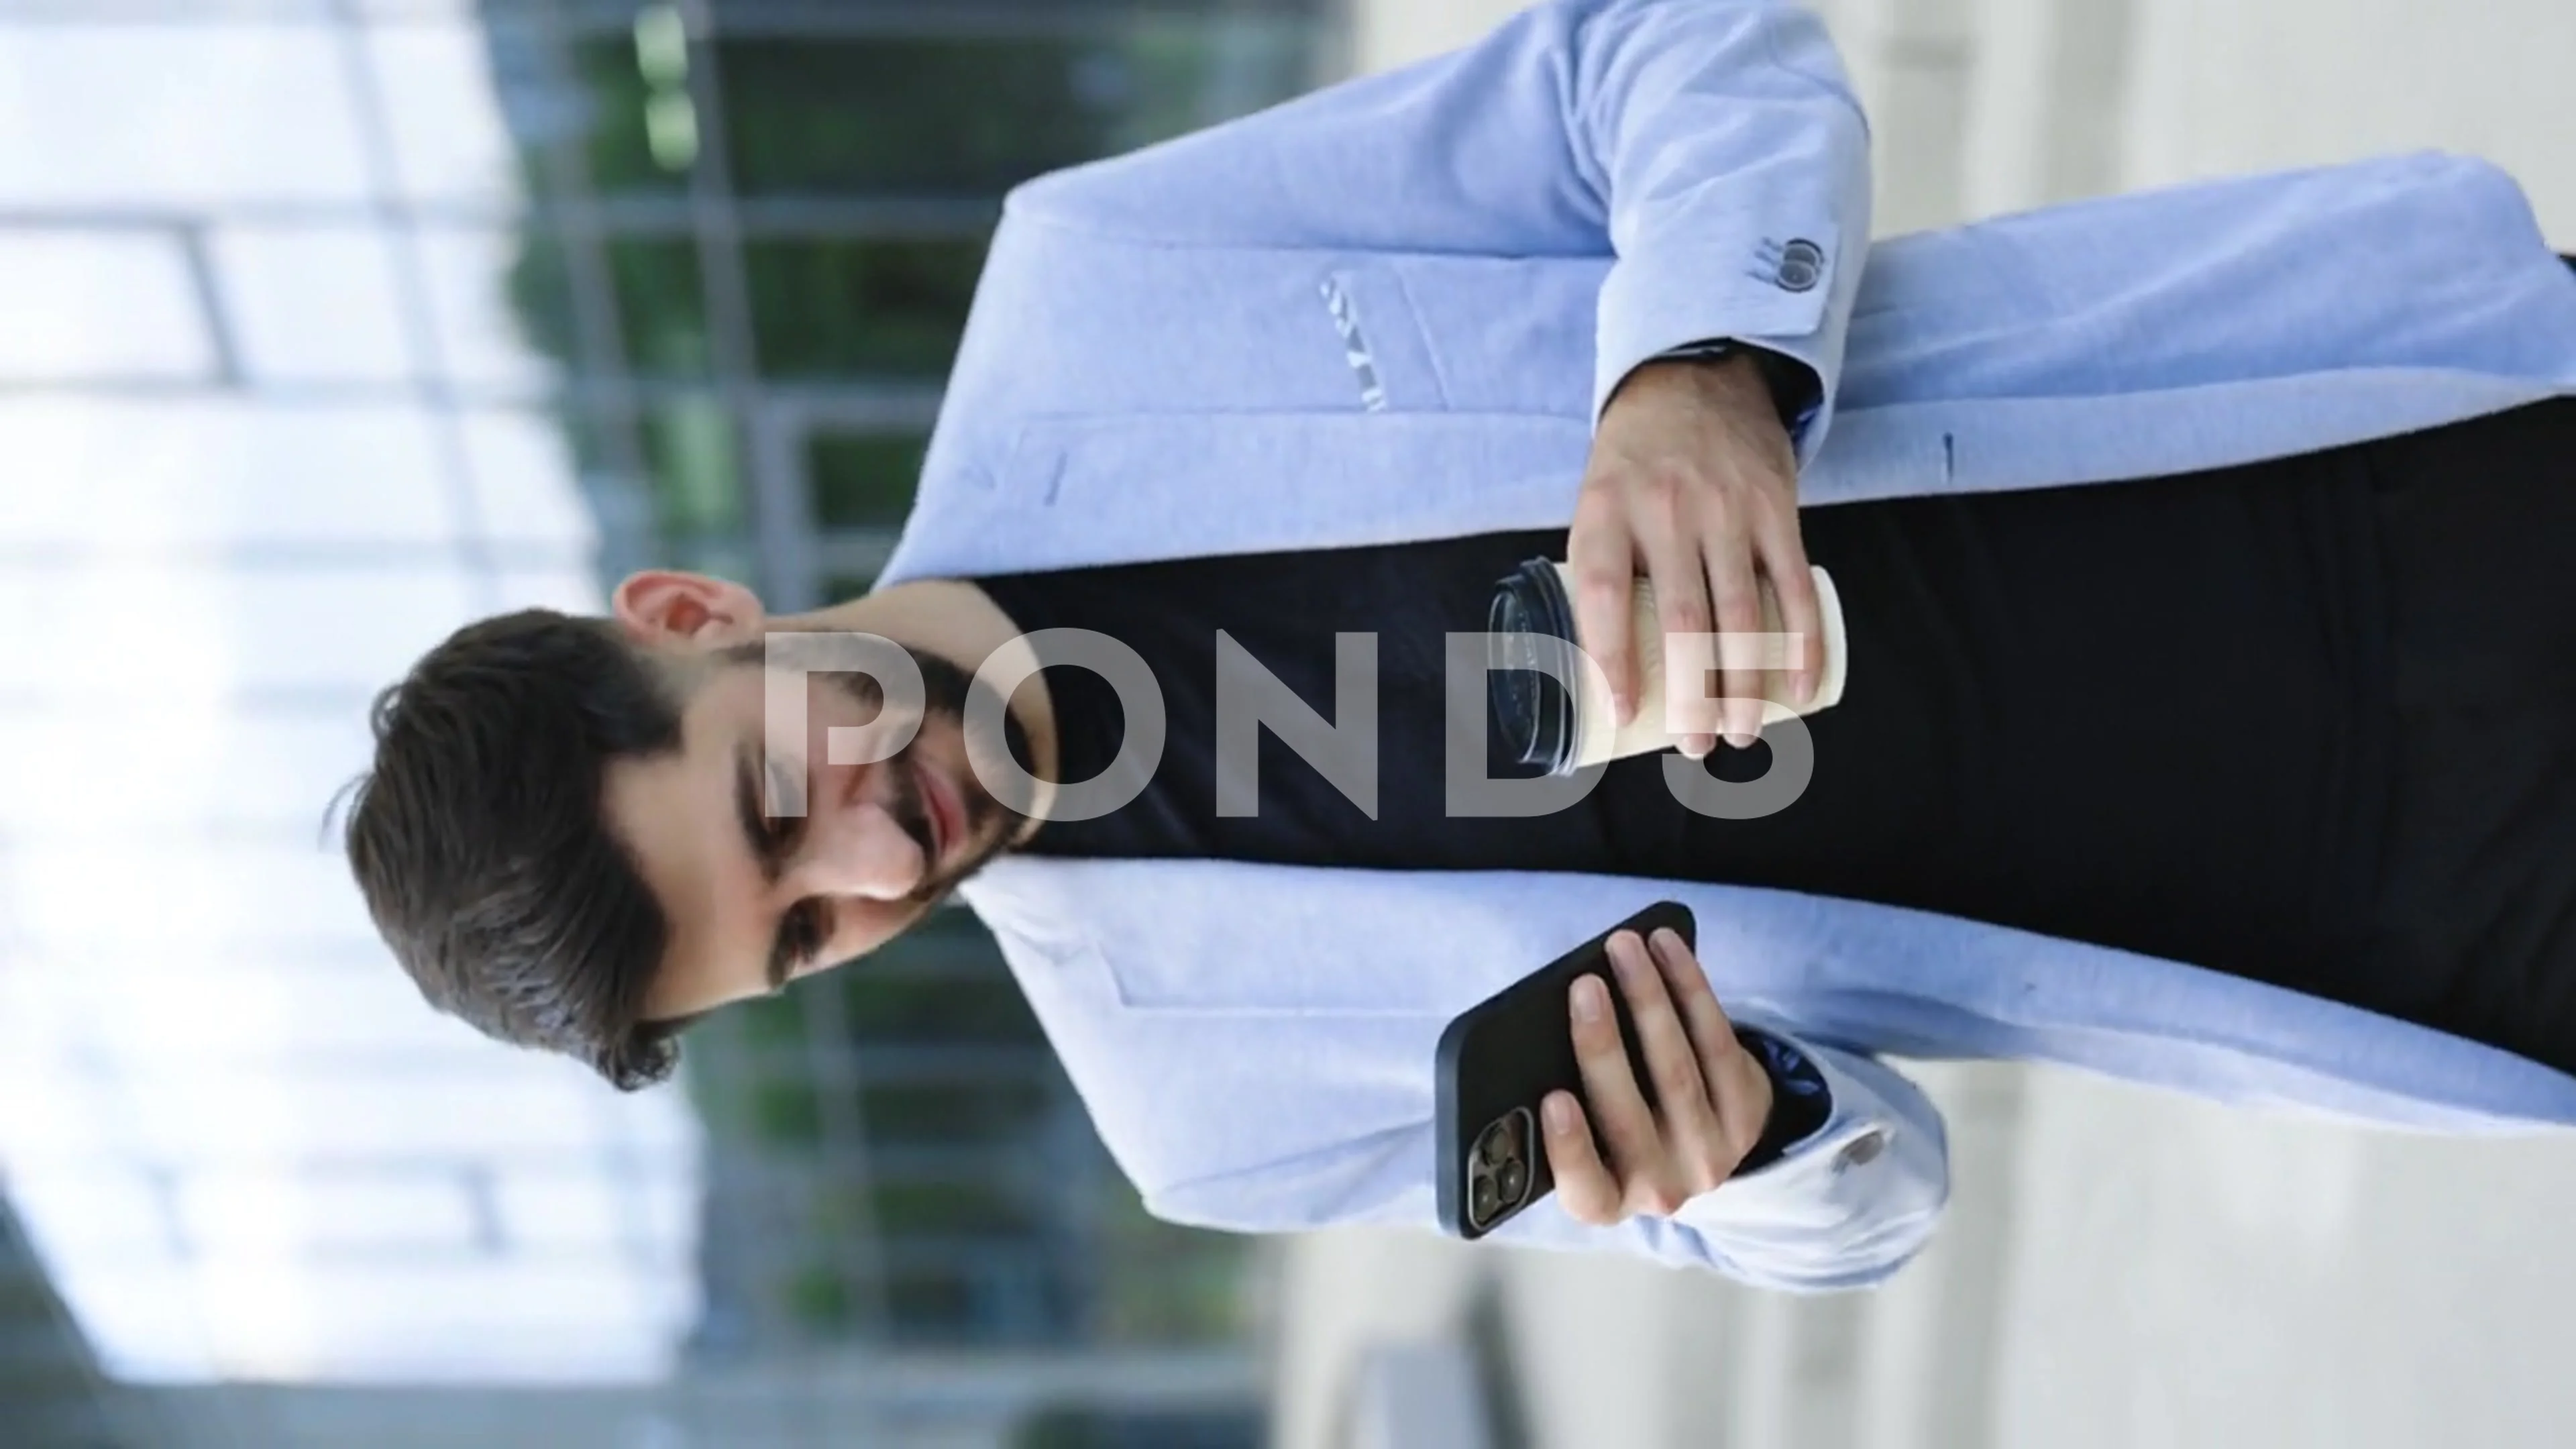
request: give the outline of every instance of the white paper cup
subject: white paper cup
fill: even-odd
[[[1668,728],[1665,648],[1650,584],[1640,578],[1633,594],[1633,625],[1642,682],[1637,713],[1625,727],[1617,725],[1604,678],[1582,667],[1565,644],[1581,645],[1572,610],[1571,574],[1561,561],[1532,560],[1499,585],[1489,617],[1489,631],[1521,640],[1517,645],[1498,640],[1488,684],[1493,706],[1509,741],[1524,762],[1560,775],[1618,758],[1677,747],[1680,739]],[[1848,653],[1844,619],[1837,591],[1825,569],[1810,566],[1824,621],[1823,661],[1813,698],[1804,706],[1794,705],[1789,640],[1772,640],[1759,657],[1763,725],[1820,711],[1840,702],[1848,677]],[[1539,686],[1533,672],[1549,658],[1583,683],[1572,692]],[[1762,635],[1783,635],[1777,600],[1766,586],[1761,594]]]

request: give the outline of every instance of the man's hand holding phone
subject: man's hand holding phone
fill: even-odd
[[[1623,929],[1606,946],[1651,1074],[1652,1107],[1635,1077],[1610,1000],[1598,975],[1579,976],[1569,991],[1572,1039],[1591,1113],[1569,1091],[1552,1091],[1543,1101],[1545,1151],[1562,1205],[1576,1220],[1606,1227],[1638,1214],[1669,1216],[1689,1200],[1724,1183],[1762,1137],[1772,1109],[1773,1088],[1766,1069],[1738,1040],[1689,945],[1671,929],[1658,929],[1649,941]]]

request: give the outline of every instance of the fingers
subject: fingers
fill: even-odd
[[[1657,1125],[1634,1079],[1605,983],[1596,975],[1588,973],[1576,979],[1569,993],[1572,1018],[1572,1038],[1592,1127],[1600,1136],[1614,1169],[1625,1180],[1652,1169],[1660,1157]]]
[[[1725,635],[1758,635],[1770,627],[1803,636],[1798,656],[1785,663],[1791,705],[1810,704],[1821,664],[1822,616],[1798,537],[1796,453],[1755,359],[1741,354],[1714,364],[1651,364],[1636,370],[1604,409],[1570,533],[1576,616],[1585,647],[1610,678],[1619,724],[1633,720],[1642,678],[1639,650],[1667,659],[1666,640],[1634,638],[1632,590],[1641,569],[1658,597],[1655,628],[1672,637],[1719,633],[1716,649],[1673,649],[1669,662],[1705,680],[1710,665],[1719,668],[1718,703],[1697,687],[1673,691],[1675,744],[1694,757],[1706,754],[1717,731],[1738,745],[1750,745],[1763,727],[1769,651],[1749,641],[1729,649]],[[1779,622],[1766,627],[1763,590],[1766,579],[1781,601]]]
[[[1760,1139],[1771,1112],[1769,1076],[1743,1047],[1693,952],[1674,931],[1658,930],[1651,943],[1660,974],[1694,1050],[1702,1079],[1707,1087],[1720,1142],[1715,1183],[1722,1182]]]
[[[1780,630],[1799,637],[1798,650],[1789,662],[1791,673],[1792,706],[1802,708],[1811,703],[1822,671],[1825,630],[1822,605],[1804,549],[1794,512],[1764,530],[1760,542],[1764,571],[1780,610]]]
[[[1682,1201],[1721,1183],[1734,1161],[1724,1156],[1722,1130],[1695,1044],[1675,1006],[1654,952],[1633,933],[1623,932],[1612,938],[1610,952],[1654,1087],[1660,1126],[1657,1170],[1645,1184],[1632,1172],[1628,1183],[1630,1204],[1642,1210],[1668,1213],[1678,1209]]]
[[[1565,1210],[1578,1221],[1603,1227],[1617,1223],[1624,1215],[1621,1187],[1598,1151],[1579,1104],[1570,1092],[1553,1092],[1542,1102],[1543,1138],[1556,1193]]]
[[[1607,1225],[1635,1212],[1671,1215],[1696,1196],[1721,1186],[1760,1137],[1771,1111],[1769,1077],[1741,1044],[1689,946],[1668,928],[1645,942],[1630,930],[1615,934],[1606,946],[1655,1090],[1657,1108],[1646,1106],[1602,983],[1587,973],[1570,990],[1574,1042],[1590,1118],[1566,1092],[1553,1093],[1541,1104],[1546,1151],[1565,1208],[1578,1221]]]
[[[1685,501],[1691,491],[1683,481],[1667,473],[1641,494],[1645,515],[1638,520],[1637,533],[1655,604],[1657,636],[1637,642],[1640,651],[1658,651],[1668,679],[1702,679],[1715,660],[1709,634],[1713,628],[1709,573],[1703,561],[1702,520],[1695,517],[1696,507]],[[1696,760],[1712,751],[1724,723],[1715,704],[1702,700],[1697,689],[1677,690],[1666,687],[1671,716],[1657,723],[1674,730],[1680,751]]]
[[[1638,693],[1633,618],[1636,545],[1615,492],[1588,484],[1579,500],[1569,539],[1568,570],[1571,576],[1577,634],[1584,649],[1604,670],[1611,690],[1617,723],[1626,724],[1634,715]]]
[[[1724,666],[1721,710],[1728,742],[1738,748],[1749,747],[1758,736],[1762,721],[1762,653],[1752,636],[1762,632],[1761,582],[1752,550],[1740,534],[1711,534],[1704,557],[1720,633],[1720,664]]]

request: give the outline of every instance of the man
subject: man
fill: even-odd
[[[1701,0],[1566,0],[1528,12],[1470,51],[1021,188],[996,238],[903,545],[869,597],[779,620],[739,587],[674,573],[628,579],[607,622],[521,614],[463,630],[378,704],[378,767],[350,818],[351,858],[382,930],[432,1002],[505,1039],[581,1055],[629,1087],[668,1072],[677,1024],[888,940],[965,878],[1113,1152],[1158,1214],[1247,1231],[1431,1218],[1432,1046],[1448,1018],[1654,898],[1694,907],[1700,945],[1622,939],[1617,958],[1660,1103],[1650,1110],[1595,997],[1568,999],[1589,1113],[1552,1100],[1544,1139],[1560,1188],[1501,1237],[1637,1251],[1791,1289],[1870,1283],[1921,1246],[1947,1191],[1938,1115],[1873,1053],[2049,1059],[2211,1095],[2461,1131],[2576,1121],[2576,620],[2562,565],[2576,534],[2576,287],[2503,175],[2433,156],[2097,202],[1867,247],[1867,131],[1820,25],[1795,8]],[[1621,618],[1641,577],[1674,638],[1753,630],[1767,588],[1791,633],[1817,635],[1810,559],[1835,577],[1850,626],[1848,694],[1809,722],[1810,785],[1763,819],[1714,820],[1675,801],[1666,760],[1751,780],[1774,752],[1740,704],[1685,705],[1683,754],[1616,762],[1546,816],[1462,819],[1446,808],[1443,639],[1480,628],[1493,580],[1537,556],[1571,560],[1583,635],[1631,705],[1644,651]],[[801,631],[893,640],[900,659],[811,693],[803,739],[765,733],[784,691],[762,644]],[[1253,815],[1222,808],[1220,695],[1267,681]],[[1059,650],[1041,630],[1115,638],[1152,678],[1168,715],[1148,720]],[[1377,684],[1375,780],[1319,769],[1311,744],[1352,720],[1355,675]],[[1124,781],[1126,803],[1090,817],[996,786],[1022,767],[1039,782]]]

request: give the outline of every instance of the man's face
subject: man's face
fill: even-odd
[[[668,946],[645,1005],[648,1020],[679,1018],[780,989],[789,981],[864,954],[908,928],[953,887],[1003,848],[1023,822],[985,790],[968,766],[962,726],[967,675],[944,661],[919,656],[928,704],[910,742],[889,758],[868,764],[830,764],[825,731],[853,727],[872,745],[906,722],[880,710],[873,682],[857,675],[811,675],[803,738],[784,730],[773,752],[765,721],[765,671],[753,662],[706,665],[683,715],[683,748],[672,756],[612,763],[603,789],[608,828],[628,846],[669,922]],[[801,798],[805,814],[769,816],[767,805]]]

